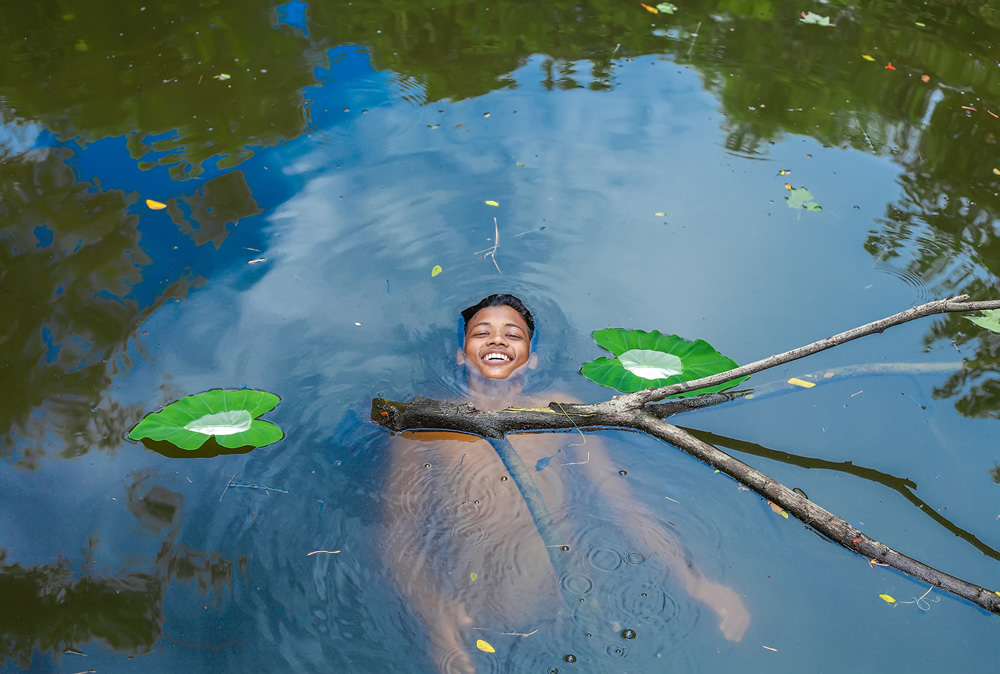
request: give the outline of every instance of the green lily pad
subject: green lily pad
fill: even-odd
[[[627,393],[684,382],[727,371],[739,367],[736,362],[724,356],[703,340],[688,341],[676,335],[664,335],[658,331],[628,330],[619,328],[594,331],[595,342],[613,354],[614,358],[602,357],[583,365],[580,373],[597,383]],[[743,377],[725,383],[679,394],[671,397],[689,397],[716,392],[732,387],[748,378]]]
[[[996,333],[1000,333],[1000,310],[982,310],[978,316],[964,316],[962,317],[986,329]]]
[[[667,2],[663,2],[656,5],[656,7],[660,13],[669,14],[673,14],[678,10],[677,6],[671,3]]]
[[[804,187],[790,189],[790,195],[785,199],[789,208],[818,211],[823,209],[814,201],[813,195]]]
[[[279,396],[266,392],[247,389],[237,390],[214,389],[206,392],[185,397],[142,419],[130,432],[128,438],[137,441],[144,439],[167,442],[181,449],[191,451],[198,450],[211,437],[219,446],[231,449],[250,446],[259,448],[280,440],[285,436],[277,425],[255,418],[274,408],[280,400]]]

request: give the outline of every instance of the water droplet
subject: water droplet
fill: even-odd
[[[547,674],[558,674],[559,670],[555,667],[551,667],[547,670]]]
[[[592,637],[592,633],[587,632],[585,636],[590,637]]]
[[[564,545],[560,547],[562,551],[568,551],[570,550],[570,546],[568,545]]]
[[[573,654],[572,655],[571,653],[564,656],[564,661],[568,663],[574,663],[577,661],[577,657]]]
[[[431,466],[431,464],[429,463],[425,463],[424,466],[426,468],[430,468]]]
[[[627,471],[623,469],[619,471],[619,475],[624,476],[628,475],[627,474]]]
[[[641,595],[642,597],[646,597],[648,596],[646,592],[643,592]]]
[[[636,636],[636,632],[631,629],[624,629],[621,634],[624,639],[634,639]]]
[[[475,504],[477,505],[480,504],[480,500],[475,500],[474,503]]]
[[[508,477],[506,476],[501,476],[500,479],[500,481],[507,481],[508,479]]]

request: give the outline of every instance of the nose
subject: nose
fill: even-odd
[[[507,345],[507,340],[502,329],[501,331],[492,332],[488,338],[487,344],[500,345]]]

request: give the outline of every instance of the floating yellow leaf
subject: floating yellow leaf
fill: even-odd
[[[649,12],[652,13],[657,14],[660,12],[659,11],[656,7],[652,7],[643,3],[640,3],[641,6]]]
[[[791,172],[791,170],[779,170],[779,174],[780,176],[784,176],[790,174]]]
[[[153,210],[161,210],[166,208],[166,204],[150,199],[146,199],[145,203],[147,207]]]
[[[799,386],[805,388],[811,388],[815,386],[815,383],[792,377],[786,382],[792,385]]]
[[[470,579],[471,581],[475,581],[478,577],[478,574],[475,572],[471,572],[470,575]]]
[[[993,170],[994,174],[999,175],[1000,175],[1000,168],[994,168]]]
[[[885,601],[890,604],[896,603],[896,600],[894,598],[887,594],[879,594],[879,597]]]
[[[479,650],[489,653],[495,653],[494,647],[487,642],[483,640],[477,640],[476,645]]]
[[[865,60],[870,62],[874,62],[875,58],[867,54],[863,54],[862,57]]]
[[[664,217],[666,216],[665,212],[656,212],[653,214],[657,217]]]
[[[486,200],[484,203],[487,205],[496,207],[500,206],[498,202],[494,200]]]
[[[996,593],[999,597],[1000,595],[1000,591],[995,591],[995,595]]]
[[[787,519],[789,518],[788,513],[779,506],[771,501],[767,501],[768,504],[775,513],[780,515]]]
[[[785,184],[785,188],[790,191],[794,189],[793,188],[790,184],[786,183]]]
[[[431,274],[432,278],[435,277],[444,271],[440,265],[435,265],[432,269]]]

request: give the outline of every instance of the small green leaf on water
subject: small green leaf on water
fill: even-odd
[[[789,208],[818,211],[822,208],[813,201],[814,197],[805,187],[790,188],[790,195],[785,199]]]
[[[896,600],[894,598],[887,594],[879,594],[879,597],[883,599],[885,601],[890,604],[896,603]]]
[[[79,39],[74,46],[77,51],[82,52],[86,52],[89,48],[85,40]]]
[[[830,23],[829,17],[824,16],[811,12],[800,12],[800,22],[807,24],[817,25],[825,27],[833,27],[836,25]]]
[[[478,577],[478,574],[475,572],[471,572],[470,575],[470,579],[471,581],[475,581]]]
[[[866,54],[863,54],[862,57],[865,60],[870,62],[874,62],[876,59],[870,55]]]
[[[663,212],[656,212],[655,211],[654,216],[659,217],[665,217],[667,213]]]
[[[664,2],[656,5],[656,9],[658,9],[660,13],[670,14],[674,14],[678,8],[674,5],[668,2]]]
[[[979,326],[996,333],[1000,333],[1000,310],[982,310],[979,316],[963,316],[963,317]]]
[[[515,165],[518,167],[522,167],[522,168],[526,166],[525,164],[520,162],[516,162]]]
[[[229,74],[225,73],[221,73],[219,74],[214,76],[214,78],[223,81],[228,80],[232,77]]]
[[[440,265],[435,265],[432,269],[431,274],[432,278],[442,273],[443,269]]]
[[[489,206],[498,207],[499,205],[498,201],[492,200],[486,200],[484,203]]]
[[[427,128],[430,129],[436,129],[440,128],[440,125],[439,124],[436,124],[432,125],[427,125]]]
[[[921,22],[915,22],[915,26],[918,27],[923,28],[927,25]]]

